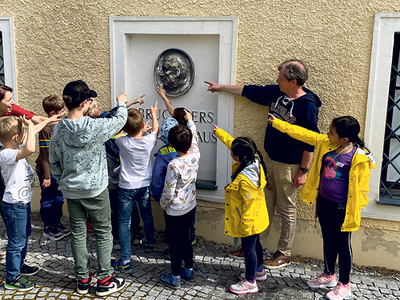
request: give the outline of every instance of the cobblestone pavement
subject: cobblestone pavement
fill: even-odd
[[[234,295],[228,291],[228,286],[236,281],[236,277],[244,268],[244,262],[226,257],[225,251],[227,246],[212,243],[200,238],[195,249],[195,265],[197,269],[196,278],[193,282],[184,282],[179,290],[172,290],[161,285],[158,281],[159,272],[169,272],[170,262],[164,259],[162,252],[166,246],[162,242],[158,242],[155,252],[145,255],[143,247],[133,247],[132,261],[134,268],[134,273],[126,275],[120,272],[119,276],[126,278],[127,284],[121,292],[113,294],[102,299],[152,299],[161,300],[168,299],[172,300],[185,299],[210,299],[214,300],[229,299],[323,299],[328,289],[311,290],[304,283],[321,271],[321,266],[299,263],[293,263],[284,269],[269,272],[267,281],[258,283],[259,293],[241,296]],[[71,251],[69,238],[56,242],[48,240],[42,237],[43,224],[39,221],[32,221],[32,234],[30,238],[27,259],[27,264],[40,266],[41,270],[35,275],[29,278],[37,284],[35,288],[27,293],[5,290],[2,283],[0,289],[0,299],[35,299],[39,300],[72,299],[96,299],[94,286],[90,291],[88,295],[82,296],[76,293],[76,282],[73,275],[73,269],[74,263]],[[365,272],[352,271],[352,299],[400,299],[400,280],[394,276],[388,277],[373,277]],[[3,225],[0,229],[0,276],[5,279],[5,251],[7,242]],[[88,244],[91,254],[91,264],[93,271],[96,264],[95,244],[94,235],[89,233]],[[162,241],[162,235],[158,233],[158,239]],[[119,253],[112,253],[117,258]]]

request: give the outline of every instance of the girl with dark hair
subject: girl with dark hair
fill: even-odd
[[[269,224],[269,219],[266,205],[264,189],[267,183],[266,176],[264,170],[266,169],[263,158],[252,139],[247,137],[239,137],[235,139],[226,132],[213,124],[215,135],[230,149],[232,158],[235,162],[232,166],[232,170],[231,183],[226,186],[225,191],[225,234],[234,237],[241,237],[242,249],[245,255],[245,272],[239,276],[239,282],[230,286],[230,291],[236,294],[254,293],[258,292],[258,287],[255,280],[264,281],[267,277],[266,272],[263,266],[263,251],[259,238],[259,234],[265,230]]]
[[[300,194],[301,199],[311,206],[317,199],[317,213],[322,231],[324,258],[324,272],[314,279],[308,281],[307,285],[312,288],[335,287],[326,295],[326,299],[345,299],[351,296],[350,276],[352,261],[351,232],[359,230],[361,218],[361,210],[368,202],[370,169],[374,169],[376,165],[369,151],[359,137],[360,125],[354,117],[344,116],[333,119],[327,134],[320,134],[280,120],[269,114],[269,122],[272,126],[296,139],[317,147],[314,161],[306,182]],[[337,256],[339,256],[339,281],[336,280],[335,267]]]
[[[25,116],[27,120],[31,119],[32,120],[34,124],[36,124],[47,119],[47,117],[38,116],[34,113],[23,109],[15,104],[14,100],[12,98],[12,93],[13,89],[11,87],[1,84],[0,85],[0,117],[5,116],[13,115],[18,117],[21,116]]]

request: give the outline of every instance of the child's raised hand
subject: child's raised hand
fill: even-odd
[[[62,113],[60,114],[54,115],[49,118],[49,122],[59,122],[61,119],[65,114],[66,113]]]
[[[128,94],[124,93],[117,97],[117,102],[121,102],[126,103],[128,102],[128,100],[126,96]]]
[[[187,110],[185,108],[185,118],[188,122],[189,121],[193,120],[192,114]]]
[[[158,101],[156,101],[155,105],[150,107],[151,111],[152,116],[153,115],[157,115],[156,114],[158,110],[158,106],[157,108]]]
[[[29,126],[29,125],[33,125],[32,121],[25,118],[27,117],[24,115],[19,117],[21,118],[20,119],[24,125]]]
[[[215,134],[215,132],[219,127],[217,125],[213,124],[211,125],[214,127],[213,131]]]
[[[164,97],[166,97],[166,92],[164,88],[163,89],[163,84],[159,87],[161,88],[156,88],[156,90],[159,95],[159,96]]]
[[[148,120],[143,126],[142,133],[143,131],[143,135],[144,134],[147,132],[151,130],[151,126],[149,125],[149,121],[151,120]]]
[[[134,100],[133,101],[134,104],[138,104],[136,103],[143,104],[144,102],[144,100],[142,98],[146,95],[144,94]]]
[[[271,125],[275,119],[275,116],[271,115],[273,114],[268,113],[269,116],[268,121]]]

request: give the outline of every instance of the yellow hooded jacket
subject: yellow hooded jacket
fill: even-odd
[[[259,186],[254,185],[252,181],[245,175],[241,173],[236,177],[234,181],[225,188],[225,226],[224,231],[226,235],[234,237],[246,237],[263,232],[269,226],[269,218],[265,198],[264,188],[266,184],[266,181],[263,168],[260,163]],[[215,135],[230,149],[234,138],[220,128],[215,131]],[[240,163],[237,162],[232,165],[232,174],[236,171]]]
[[[376,165],[371,155],[364,149],[358,148],[352,160],[349,176],[349,181],[348,194],[346,208],[346,214],[344,222],[340,230],[346,232],[358,231],[361,220],[361,209],[366,206],[369,200],[366,194],[369,192],[369,187],[370,169],[374,169]],[[317,147],[316,150],[313,163],[305,184],[299,196],[302,201],[310,205],[314,203],[317,198],[320,181],[320,172],[322,165],[322,159],[325,154],[338,148],[339,145],[331,143],[327,134],[320,134],[295,125],[293,125],[278,119],[274,119],[272,126],[282,132],[286,133],[296,139]]]

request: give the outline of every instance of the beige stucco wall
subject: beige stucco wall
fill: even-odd
[[[70,80],[83,79],[98,92],[100,102],[104,108],[110,108],[110,75],[109,16],[237,16],[239,20],[236,83],[241,84],[253,83],[262,84],[274,82],[277,75],[276,65],[288,58],[300,58],[309,66],[310,78],[306,85],[319,95],[323,103],[320,113],[320,128],[322,132],[326,130],[331,119],[344,113],[353,115],[364,125],[374,18],[375,12],[390,11],[399,11],[398,0],[373,1],[317,0],[290,1],[274,0],[228,0],[216,1],[212,0],[108,1],[89,0],[83,1],[39,0],[33,1],[7,0],[2,2],[2,15],[13,15],[14,28],[17,81],[18,103],[25,108],[42,114],[41,99],[50,94],[61,94],[64,85]],[[368,265],[379,265],[400,269],[400,261],[397,257],[400,250],[399,239],[400,223],[375,220],[363,220],[361,230],[354,235],[353,241],[356,263]],[[234,135],[250,135],[262,149],[267,110],[238,96],[235,100],[235,120]],[[294,254],[321,257],[321,249],[316,246],[321,244],[319,233],[313,226],[313,210],[299,202],[299,227],[293,250]],[[223,236],[223,208],[219,205],[201,203],[197,219],[198,233],[211,239],[228,242],[232,239]],[[266,245],[275,251],[277,232]],[[34,198],[34,209],[38,209],[38,190]]]

